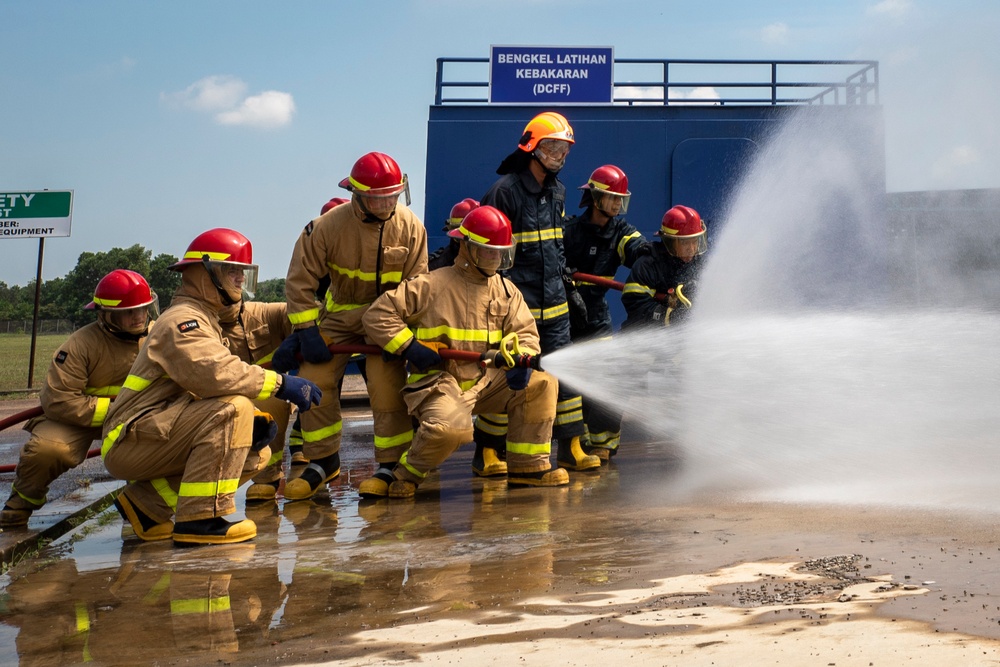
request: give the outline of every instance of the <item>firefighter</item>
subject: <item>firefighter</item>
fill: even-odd
[[[533,118],[526,126],[516,149],[502,161],[496,172],[501,176],[482,198],[482,204],[496,207],[509,218],[519,250],[515,264],[505,274],[521,291],[538,328],[542,353],[550,353],[571,343],[569,313],[564,275],[563,223],[565,204],[565,187],[557,177],[575,140],[572,127],[561,114],[545,111]],[[561,385],[558,392],[556,421],[553,432],[558,444],[557,461],[560,466],[575,470],[595,470],[600,468],[600,458],[582,452],[581,437],[585,434],[581,395]],[[476,467],[476,461],[497,458],[489,449],[502,452],[507,417],[500,414],[484,414],[477,417],[475,435],[477,449],[473,467],[474,473],[484,476],[502,473],[501,466]]]
[[[458,255],[460,241],[450,237],[448,243],[431,253],[428,259],[428,270],[432,271],[441,268],[453,265]],[[449,216],[442,231],[449,232],[457,228],[468,213],[479,206],[479,202],[471,198],[465,198],[453,206]]]
[[[569,483],[567,471],[552,467],[549,454],[555,411],[556,380],[550,376],[509,360],[485,367],[476,361],[443,360],[437,350],[442,347],[484,353],[493,351],[493,359],[503,358],[496,351],[513,335],[525,354],[538,355],[539,343],[535,322],[519,290],[497,272],[513,266],[514,245],[509,219],[492,205],[474,208],[448,236],[461,240],[455,265],[408,280],[373,303],[362,320],[371,338],[389,353],[402,355],[409,364],[409,375],[403,396],[410,414],[420,423],[412,443],[392,469],[381,468],[360,486],[361,496],[409,498],[427,475],[473,435],[472,416],[481,412],[502,412],[510,415],[506,446],[509,486],[559,486]]]
[[[26,525],[33,511],[43,506],[51,483],[62,474],[84,462],[91,443],[101,438],[101,430],[112,400],[118,393],[149,329],[151,321],[157,316],[158,300],[143,277],[134,271],[117,269],[104,276],[96,287],[93,300],[84,307],[97,310],[97,321],[83,327],[72,334],[53,356],[40,397],[43,415],[33,418],[23,427],[32,434],[21,451],[10,496],[0,514],[0,527],[9,528]]]
[[[240,302],[244,291],[251,295],[256,285],[257,266],[253,264],[251,243],[244,235],[230,229],[218,228],[203,232],[192,241],[182,259],[169,268],[182,272],[181,285],[142,348],[104,425],[102,457],[109,472],[120,479],[132,480],[117,497],[115,505],[140,539],[148,541],[172,538],[177,545],[238,543],[256,536],[256,525],[248,519],[232,523],[223,517],[235,511],[234,495],[240,483],[260,470],[270,454],[267,444],[274,436],[273,424],[256,434],[253,401],[274,397],[294,403],[303,412],[319,402],[322,392],[310,380],[277,373],[243,361],[226,346],[219,319],[221,311]]]
[[[627,211],[631,195],[626,174],[616,165],[603,165],[593,171],[587,183],[581,186],[582,195],[579,207],[585,209],[582,215],[571,218],[565,224],[563,236],[567,266],[566,275],[570,309],[571,337],[574,342],[612,336],[612,321],[606,295],[608,287],[573,280],[572,275],[576,271],[613,280],[620,265],[631,268],[638,257],[651,253],[649,245],[638,230],[619,216]],[[598,456],[605,465],[617,450],[620,440],[621,414],[583,396],[583,413],[588,435],[583,451]]]
[[[265,303],[242,300],[224,308],[220,313],[219,320],[225,341],[231,352],[248,364],[262,364],[270,362],[274,351],[291,332],[285,302]],[[259,412],[267,413],[274,420],[277,437],[270,443],[271,455],[264,470],[254,477],[246,493],[247,503],[274,500],[282,478],[281,466],[284,453],[284,440],[290,417],[289,403],[273,397],[254,402]]]
[[[314,381],[323,389],[324,400],[316,409],[300,416],[305,455],[310,462],[299,477],[285,484],[286,500],[310,499],[320,487],[340,474],[341,410],[338,388],[351,357],[345,354],[332,355],[327,344],[356,344],[366,342],[361,318],[371,303],[382,293],[427,270],[427,242],[424,224],[405,206],[398,201],[401,194],[409,204],[408,182],[395,160],[384,153],[373,152],[360,157],[340,186],[352,192],[351,205],[336,206],[306,225],[293,250],[285,285],[289,319],[294,331],[274,354],[273,366],[282,372],[299,367],[299,375]],[[373,355],[366,358],[367,387],[373,414],[376,463],[392,466],[411,443],[414,428],[400,394],[407,378],[402,360]],[[315,298],[315,288],[324,275],[328,274],[331,280],[322,312]]]
[[[627,315],[623,329],[647,326],[664,326],[677,323],[691,307],[692,288],[702,265],[701,257],[707,249],[706,227],[697,211],[690,207],[679,205],[671,208],[663,216],[660,230],[655,234],[661,238],[661,244],[652,244],[651,254],[636,261],[624,287],[622,299]],[[667,298],[661,301],[656,298],[657,293],[666,294]]]

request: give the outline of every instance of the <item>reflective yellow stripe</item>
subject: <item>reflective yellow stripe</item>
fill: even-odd
[[[93,298],[93,302],[97,305],[108,307],[113,307],[117,306],[121,303],[122,299],[104,299],[100,298],[95,295]]]
[[[555,228],[553,229],[548,229],[525,232],[521,232],[513,234],[515,240],[519,243],[534,243],[563,238],[563,232],[562,228]]]
[[[121,385],[110,385],[112,386],[98,387],[89,387],[85,389],[85,394],[91,396],[103,396],[112,397],[117,396],[121,389]]]
[[[557,412],[564,411],[576,408],[582,408],[582,396],[576,396],[557,402]]]
[[[460,389],[464,392],[470,389],[477,384],[478,380],[472,379],[474,380],[469,380],[459,383]]]
[[[366,272],[359,269],[351,269],[328,263],[329,268],[334,272],[335,272],[346,277],[374,283],[377,275],[373,272]]]
[[[90,628],[89,615],[85,604],[81,602],[77,602],[75,605],[76,625],[76,629],[77,633],[81,633],[88,632]]]
[[[477,420],[476,424],[478,428],[486,434],[498,436],[504,436],[507,432],[507,424],[501,425],[494,424],[488,421],[481,420]]]
[[[102,397],[97,400],[94,414],[92,418],[91,425],[93,427],[102,426],[106,418],[111,402],[110,398]]]
[[[413,372],[408,374],[407,380],[407,384],[415,383],[423,379],[432,375],[438,374],[442,372],[441,370],[432,370],[423,373],[417,372]]]
[[[405,328],[394,336],[385,347],[386,351],[394,354],[411,340],[413,339],[414,335],[412,331],[408,328]]]
[[[143,603],[147,605],[155,604],[169,587],[171,580],[170,573],[164,573],[143,598]]]
[[[506,444],[508,453],[527,455],[549,455],[551,447],[549,442],[543,443],[515,443],[508,440]]]
[[[12,489],[18,496],[26,501],[38,506],[42,506],[46,502],[46,498],[39,499],[35,498],[29,497],[25,495],[12,486]]]
[[[571,412],[561,413],[557,414],[554,424],[561,425],[582,421],[583,417],[581,409]]]
[[[509,416],[505,413],[482,413],[477,416],[477,421],[485,420],[494,424],[506,426],[509,422]]]
[[[231,257],[231,253],[199,251],[187,251],[182,259],[193,259],[200,260],[207,255],[210,260],[219,261],[224,261]]]
[[[332,300],[332,295],[327,291],[326,298],[326,309],[328,313],[342,312],[364,307],[370,304],[338,304]]]
[[[128,375],[122,386],[127,389],[137,392],[141,392],[147,388],[152,384],[153,380],[148,380],[136,375]]]
[[[427,473],[422,472],[411,466],[408,462],[407,458],[408,451],[403,453],[398,463],[403,466],[410,472],[421,479],[425,478]]]
[[[628,243],[631,239],[638,238],[642,235],[637,231],[622,238],[619,243],[617,248],[617,252],[623,264],[625,261],[625,249]]]
[[[499,343],[505,333],[501,330],[463,329],[455,328],[444,325],[434,327],[421,327],[416,330],[416,336],[419,340],[426,341],[443,336],[445,336],[454,341],[473,342]]]
[[[536,320],[542,319],[547,320],[553,319],[569,314],[568,302],[564,302],[561,304],[550,307],[543,310],[539,309],[529,309],[532,317]]]
[[[261,400],[269,398],[273,395],[278,381],[278,375],[275,371],[265,370],[265,378],[261,392],[257,395],[256,400]]]
[[[393,272],[383,272],[381,276],[381,284],[392,283],[397,283],[402,282],[402,271],[395,271]]]
[[[288,314],[288,318],[291,324],[294,325],[317,321],[319,317],[319,308],[313,308],[301,312]]]
[[[179,489],[178,497],[213,497],[236,492],[239,484],[239,478],[234,479],[226,479],[215,482],[182,482]]]
[[[229,611],[231,606],[230,597],[227,595],[216,598],[206,598],[190,599],[172,600],[170,606],[171,615],[182,615],[204,613],[212,613]]]
[[[267,364],[271,362],[273,357],[274,351],[272,352],[259,359],[255,362],[254,361],[255,365],[262,365]]]
[[[150,483],[164,501],[172,510],[176,510],[178,495],[172,488],[169,483],[165,478],[157,478],[150,481]]]
[[[620,433],[606,432],[595,433],[591,432],[590,437],[592,446],[598,446],[610,449],[618,449],[620,442]]]
[[[623,289],[623,294],[645,294],[651,297],[655,295],[655,290],[640,284],[627,282]]]
[[[342,429],[342,420],[338,420],[337,422],[329,426],[319,429],[310,431],[302,430],[301,433],[303,442],[317,442],[340,433]]]
[[[120,424],[110,431],[103,441],[101,449],[101,458],[104,459],[111,447],[117,439],[124,425],[125,424]]]
[[[272,454],[268,461],[267,465],[270,466],[280,463],[282,461],[284,452],[283,448],[277,448]]]
[[[409,444],[413,438],[414,432],[412,429],[403,433],[392,436],[375,436],[374,441],[375,447],[379,449],[385,449]]]

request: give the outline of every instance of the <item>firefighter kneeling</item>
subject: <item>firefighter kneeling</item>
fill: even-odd
[[[362,319],[369,336],[389,353],[402,355],[408,361],[409,375],[403,395],[409,413],[421,423],[409,448],[393,468],[382,467],[358,489],[363,497],[411,498],[428,473],[448,458],[459,446],[473,439],[473,415],[484,412],[509,414],[507,450],[508,484],[514,486],[557,486],[569,484],[566,470],[552,468],[549,459],[558,381],[544,372],[532,372],[531,367],[498,368],[471,361],[443,360],[438,350],[447,348],[484,353],[496,351],[502,340],[513,335],[529,354],[538,354],[539,340],[534,320],[518,288],[496,272],[512,266],[514,245],[510,222],[500,210],[486,205],[471,211],[449,235],[462,240],[455,265],[413,278],[376,300]]]

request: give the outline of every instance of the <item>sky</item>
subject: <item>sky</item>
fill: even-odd
[[[1000,3],[995,0],[701,0],[697,2],[668,0],[385,0],[365,3],[301,0],[291,3],[175,0],[171,2],[0,0],[0,190],[75,190],[71,237],[46,239],[42,280],[63,276],[74,267],[80,254],[139,244],[157,254],[181,255],[192,238],[208,228],[223,226],[239,230],[252,240],[261,279],[284,277],[296,235],[330,197],[347,195],[336,186],[359,156],[374,150],[390,153],[410,177],[414,211],[423,218],[427,113],[433,101],[437,57],[489,57],[491,44],[613,46],[615,58],[732,59],[862,59],[880,62],[880,101],[884,108],[887,191],[1000,188]],[[0,239],[0,282],[24,286],[36,276],[38,239]]]

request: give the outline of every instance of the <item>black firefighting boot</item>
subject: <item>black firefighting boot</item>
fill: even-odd
[[[560,468],[549,468],[548,470],[544,470],[532,472],[522,472],[510,471],[508,474],[507,486],[526,486],[551,487],[568,485],[569,481],[569,476],[567,472]]]
[[[480,477],[493,477],[506,475],[508,470],[506,461],[500,458],[496,449],[477,443],[472,463],[472,467],[474,474]]]
[[[173,541],[175,545],[182,546],[213,544],[233,544],[243,542],[254,538],[257,534],[256,525],[252,520],[246,519],[236,522],[230,522],[222,517],[214,517],[205,519],[181,522],[177,522],[173,528]]]
[[[601,461],[598,456],[585,454],[581,447],[579,436],[575,436],[570,439],[558,439],[557,462],[560,467],[578,471],[592,470],[599,469],[601,465]]]
[[[395,480],[391,468],[387,467],[380,467],[371,478],[362,481],[359,487],[359,492],[362,498],[371,499],[385,498],[389,496],[389,487]]]
[[[174,531],[174,524],[170,521],[159,523],[147,515],[129,499],[125,492],[121,492],[115,500],[114,504],[120,514],[130,525],[136,536],[145,541],[155,541],[169,539]]]
[[[310,498],[316,493],[321,486],[340,475],[340,462],[339,451],[326,457],[310,462],[300,476],[286,483],[284,494],[286,500],[302,500]]]

